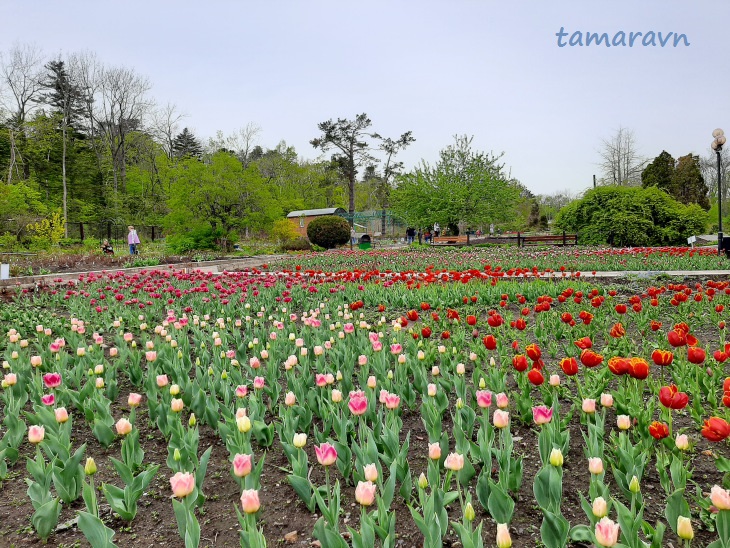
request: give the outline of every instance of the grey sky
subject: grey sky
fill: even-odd
[[[189,115],[184,123],[205,139],[220,128],[226,134],[252,121],[263,127],[260,144],[271,148],[284,138],[302,157],[317,157],[308,141],[317,135],[317,122],[367,112],[379,133],[394,137],[410,129],[418,141],[401,157],[410,167],[422,158],[432,162],[455,134],[473,134],[478,148],[502,152],[514,175],[536,194],[567,189],[577,192],[587,188],[598,169],[598,148],[620,125],[634,130],[642,154],[653,158],[664,148],[674,156],[707,152],[715,126],[730,130],[726,95],[730,89],[727,57],[730,2],[655,0],[567,0],[317,1],[185,1],[127,0],[122,2],[35,0],[4,0],[0,6],[0,20],[4,21],[0,50],[6,51],[14,42],[34,42],[50,54],[92,49],[104,63],[126,65],[149,77],[158,103],[173,102]],[[653,31],[686,33],[690,47],[557,47],[556,33],[562,25],[567,32]]]

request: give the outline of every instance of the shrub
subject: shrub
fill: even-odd
[[[311,242],[326,249],[330,249],[348,242],[350,238],[350,226],[344,218],[337,216],[323,216],[317,218],[310,222],[307,228],[307,234]]]
[[[213,250],[217,249],[217,241],[224,237],[224,233],[221,229],[215,230],[209,227],[200,227],[189,232],[171,235],[167,237],[167,244],[173,253],[182,254],[197,250]]]
[[[655,246],[679,244],[685,244],[688,236],[702,234],[707,223],[707,213],[695,204],[686,206],[675,200],[665,192],[655,187],[646,188],[630,187],[600,187],[586,193],[582,199],[573,202],[560,211],[555,220],[555,227],[570,232],[576,232],[580,243],[588,245],[609,244],[615,246]]]
[[[288,242],[295,240],[299,237],[299,233],[292,222],[288,219],[281,219],[276,221],[275,220],[271,233],[271,237],[282,246]]]
[[[22,245],[18,240],[16,236],[8,232],[0,235],[0,251],[9,252],[16,252],[21,251],[24,249]]]
[[[307,239],[303,237],[299,237],[299,238],[292,240],[286,242],[282,244],[282,250],[287,251],[309,251],[312,249],[312,245],[310,243]]]

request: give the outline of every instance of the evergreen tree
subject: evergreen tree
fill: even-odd
[[[667,192],[671,193],[672,181],[674,175],[676,160],[667,152],[662,150],[662,153],[658,156],[642,171],[641,176],[642,187],[645,188],[655,186]]]
[[[181,158],[190,157],[199,159],[202,155],[202,146],[192,132],[188,128],[184,128],[183,131],[174,138],[172,146],[173,154],[176,158]]]
[[[49,61],[45,66],[47,74],[43,84],[47,91],[41,94],[38,100],[51,106],[59,116],[62,134],[62,183],[63,191],[62,206],[63,216],[66,228],[65,236],[68,237],[68,209],[67,156],[69,128],[75,128],[79,126],[83,110],[85,97],[80,87],[68,72],[64,61],[60,59]]]
[[[672,178],[672,194],[675,199],[684,204],[688,204],[695,203],[707,211],[710,207],[708,196],[708,189],[701,172],[699,156],[690,154],[678,158],[677,165]]]

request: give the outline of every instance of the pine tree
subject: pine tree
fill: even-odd
[[[183,131],[174,138],[172,146],[173,155],[177,158],[181,159],[187,157],[200,158],[202,154],[202,147],[200,143],[194,135],[188,128],[184,128]]]
[[[662,150],[662,153],[658,156],[642,171],[641,175],[642,187],[647,188],[651,186],[655,186],[671,194],[672,180],[674,175],[676,160],[667,152]]]
[[[60,116],[63,145],[62,156],[62,174],[63,196],[62,205],[65,230],[65,236],[68,237],[68,209],[67,205],[68,201],[67,168],[66,164],[67,156],[68,127],[74,128],[80,125],[81,116],[83,112],[84,96],[81,88],[67,71],[65,62],[60,59],[55,59],[44,65],[48,72],[43,84],[47,91],[40,95],[39,102],[43,102],[51,106]]]
[[[706,210],[710,208],[708,196],[708,189],[701,172],[699,156],[690,154],[678,158],[676,168],[672,180],[672,195],[680,202],[686,204],[696,203]]]

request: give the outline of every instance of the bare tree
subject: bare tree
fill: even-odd
[[[647,161],[638,154],[634,131],[620,126],[615,135],[610,139],[602,141],[602,147],[599,152],[601,159],[600,167],[603,171],[603,184],[619,186],[638,186],[641,182],[641,173]]]
[[[173,142],[180,129],[180,123],[187,115],[179,111],[176,105],[168,102],[165,106],[156,109],[151,113],[150,130],[153,137],[161,143],[169,159],[173,159]]]
[[[717,155],[715,151],[709,149],[708,155],[700,158],[700,167],[702,175],[709,191],[709,195],[716,199],[718,184]],[[730,163],[730,149],[724,148],[720,154],[720,163],[723,201],[726,201],[730,195]]]
[[[25,125],[28,114],[37,107],[35,100],[42,89],[43,52],[37,46],[26,44],[22,45],[16,44],[6,54],[0,53],[0,81],[2,85],[0,89],[0,103],[9,114],[8,119],[8,129],[11,148],[11,155],[7,182],[11,184],[13,171],[18,169],[16,163],[21,159],[16,139],[22,143],[25,139]],[[29,165],[23,164],[23,177],[27,179],[29,175]]]
[[[91,144],[96,156],[99,171],[103,173],[103,145],[97,121],[95,110],[95,99],[98,95],[101,87],[102,74],[104,70],[103,65],[92,51],[80,52],[69,56],[69,63],[70,71],[75,75],[83,94],[83,113],[85,121],[85,130],[90,138]]]
[[[113,187],[115,195],[118,191],[125,192],[126,188],[126,168],[127,136],[131,132],[142,128],[143,118],[152,103],[147,94],[151,86],[147,78],[135,73],[134,70],[122,67],[103,68],[99,89],[98,110],[94,115],[95,121],[100,128],[105,143],[111,153],[113,169]]]
[[[243,164],[244,168],[248,166],[251,162],[251,154],[258,141],[258,138],[262,130],[260,126],[254,122],[249,122],[245,126],[226,136],[222,131],[218,130],[215,137],[209,139],[208,144],[208,153],[212,154],[221,150],[226,150],[235,154]]]

